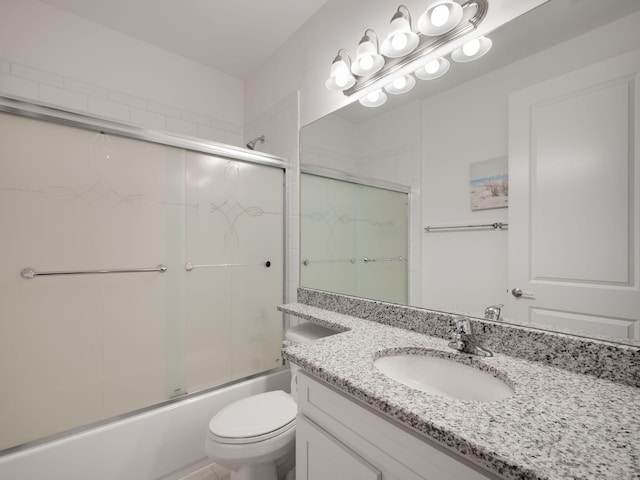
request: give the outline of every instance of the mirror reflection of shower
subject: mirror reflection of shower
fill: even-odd
[[[246,144],[246,147],[251,150],[255,150],[255,147],[258,142],[262,144],[265,142],[265,135],[261,135],[260,137],[257,137],[250,141]]]
[[[408,275],[409,227],[408,192],[377,186],[355,183],[355,177],[345,180],[302,172],[300,179],[300,285],[309,288],[365,297],[395,303],[406,303],[408,299]]]

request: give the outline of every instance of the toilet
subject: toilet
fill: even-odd
[[[253,395],[231,403],[218,412],[210,421],[205,446],[206,453],[212,461],[230,470],[232,480],[283,480],[295,465],[295,418],[297,413],[296,394],[296,374],[299,367],[290,365],[292,375],[291,384],[291,394],[279,390]],[[338,332],[310,323],[304,323],[286,330],[285,337],[288,344],[306,343]]]

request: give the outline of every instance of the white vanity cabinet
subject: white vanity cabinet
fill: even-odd
[[[296,432],[296,475],[298,480],[409,480],[425,479],[430,480],[493,480],[501,478],[474,465],[442,447],[402,428],[380,414],[359,403],[324,383],[303,372],[298,373],[298,412]]]

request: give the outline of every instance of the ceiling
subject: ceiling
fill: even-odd
[[[39,0],[45,3],[187,58],[240,78],[246,79],[272,56],[327,0]]]

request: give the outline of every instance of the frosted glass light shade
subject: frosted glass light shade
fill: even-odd
[[[387,97],[385,93],[381,89],[371,92],[358,100],[363,106],[370,107],[375,107],[383,105],[387,101]]]
[[[416,70],[414,73],[417,78],[421,80],[433,80],[438,78],[442,76],[448,72],[450,68],[450,63],[447,59],[443,58],[439,58],[430,62]]]
[[[486,54],[492,48],[492,42],[489,38],[482,36],[469,42],[453,51],[451,55],[452,60],[459,62],[467,62],[475,60]]]
[[[336,58],[332,64],[329,78],[325,84],[327,89],[341,91],[352,87],[356,81],[351,72],[349,66],[345,60],[339,55]]]
[[[404,75],[406,76],[399,77],[395,79],[391,83],[387,84],[384,88],[388,93],[396,95],[406,93],[413,89],[416,84],[415,78],[411,75]]]
[[[356,54],[356,58],[351,67],[351,71],[354,75],[365,76],[376,73],[382,69],[385,62],[383,57],[379,54],[377,44],[377,38],[375,43],[367,33],[360,41]]]
[[[418,28],[421,33],[428,36],[438,36],[448,32],[457,26],[462,19],[463,13],[462,6],[453,0],[431,0],[427,5],[426,9],[420,16],[418,20]]]
[[[391,23],[391,29],[387,37],[381,46],[381,51],[383,55],[392,58],[396,58],[401,57],[410,53],[417,47],[419,40],[417,33],[411,31],[410,15],[406,7],[400,6],[392,18]]]

